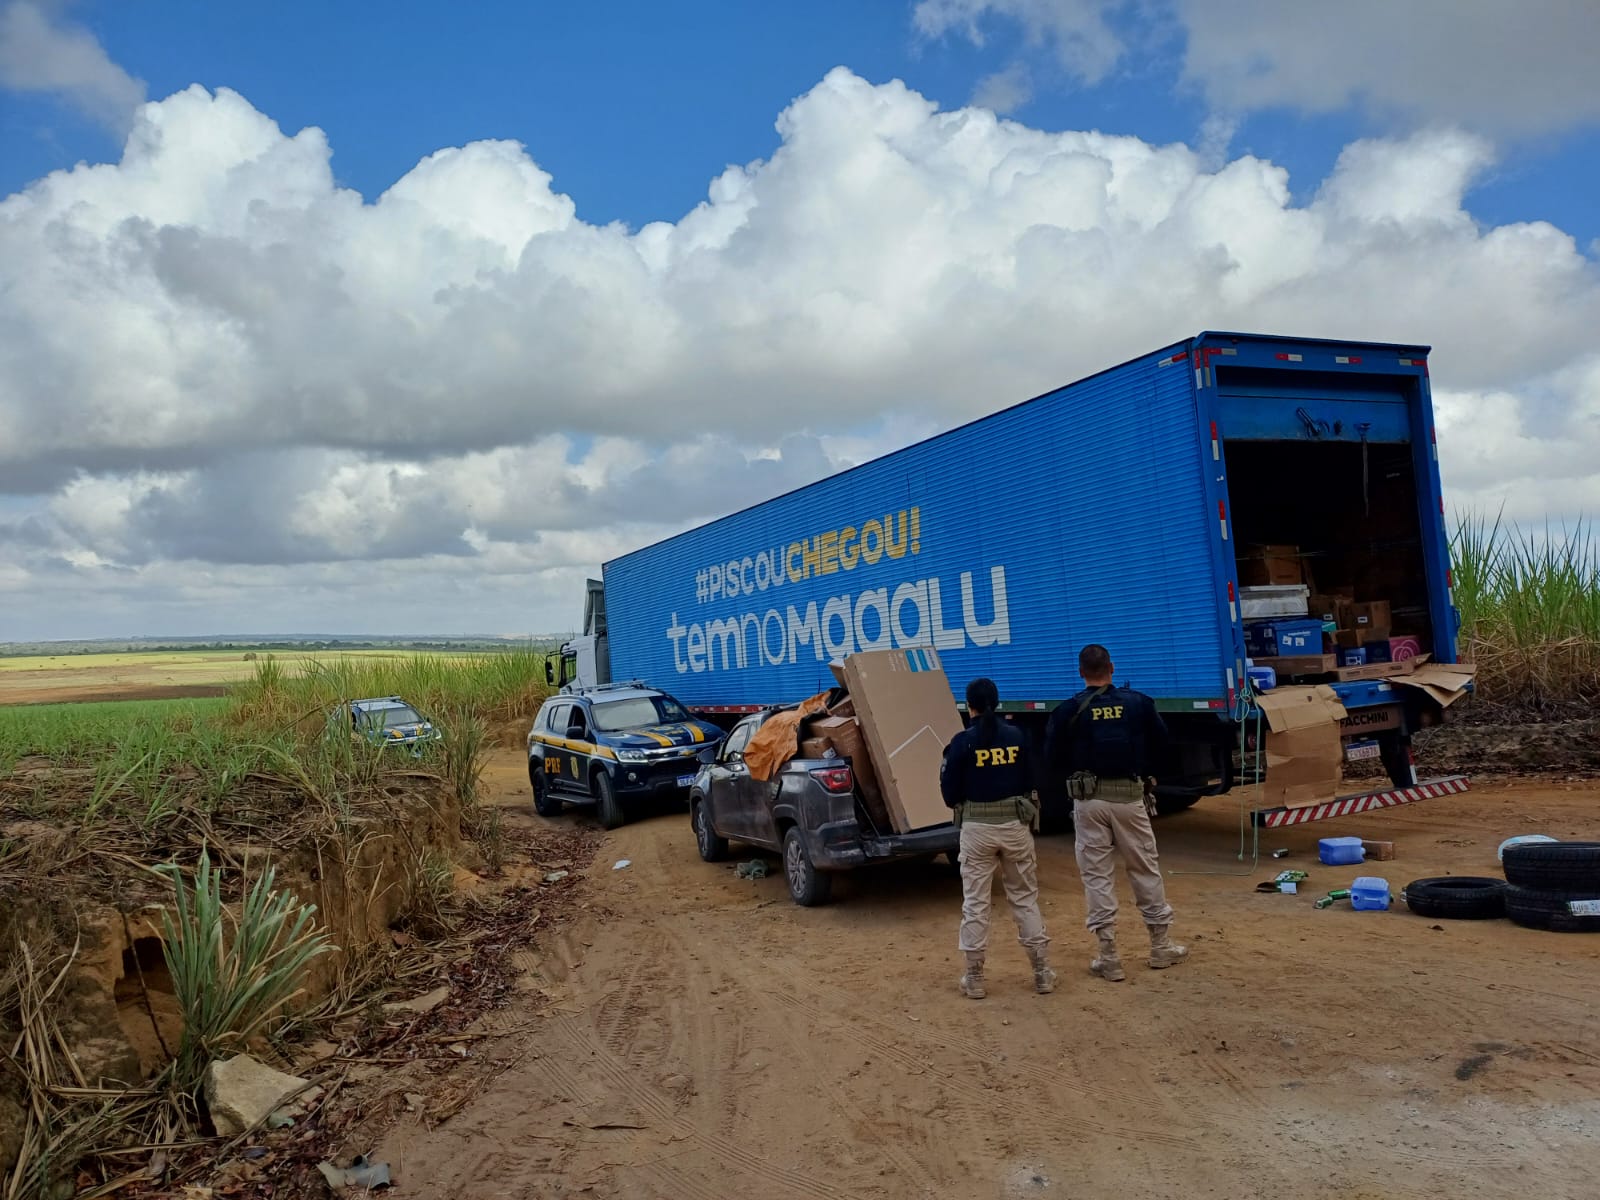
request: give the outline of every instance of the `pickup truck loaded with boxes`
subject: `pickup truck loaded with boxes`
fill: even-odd
[[[1173,739],[1158,772],[1160,807],[1169,812],[1243,787],[1262,825],[1294,823],[1465,790],[1462,778],[1417,782],[1410,739],[1471,689],[1471,669],[1455,665],[1457,631],[1425,347],[1206,332],[609,562],[590,588],[583,634],[563,647],[562,680],[646,679],[723,727],[777,704],[795,704],[832,686],[830,664],[860,653],[931,649],[957,693],[977,674],[997,681],[1002,711],[1040,743],[1049,711],[1078,690],[1077,650],[1092,641],[1110,648],[1118,682],[1155,696]],[[1342,795],[1343,762],[1375,755],[1392,788]],[[1045,826],[1064,827],[1071,807],[1058,787],[1042,788]]]

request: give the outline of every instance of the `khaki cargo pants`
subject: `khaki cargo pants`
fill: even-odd
[[[1076,856],[1087,899],[1086,927],[1094,932],[1114,927],[1118,909],[1115,882],[1114,854],[1120,854],[1138,906],[1147,925],[1171,925],[1174,913],[1166,898],[1151,821],[1142,799],[1142,786],[1135,784],[1122,785],[1119,781],[1103,781],[1100,795],[1093,799],[1077,801],[1074,810]]]
[[[964,895],[958,947],[965,952],[985,952],[988,943],[994,877],[998,871],[1018,930],[1018,941],[1029,950],[1046,948],[1049,942],[1039,905],[1035,848],[1031,830],[1020,821],[985,823],[963,822],[960,835],[960,869]]]

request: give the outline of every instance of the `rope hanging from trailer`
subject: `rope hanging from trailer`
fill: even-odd
[[[1243,870],[1190,871],[1174,870],[1165,872],[1170,876],[1185,875],[1243,877],[1259,871],[1260,826],[1254,819],[1252,801],[1259,799],[1265,777],[1264,761],[1263,715],[1254,700],[1255,690],[1247,672],[1236,694],[1236,707],[1232,715],[1239,725],[1240,772],[1250,770],[1254,781],[1246,788],[1238,788],[1240,829],[1237,861],[1245,861],[1246,827],[1249,826],[1251,850],[1250,865]],[[1254,733],[1253,764],[1251,758],[1251,715],[1253,709]]]

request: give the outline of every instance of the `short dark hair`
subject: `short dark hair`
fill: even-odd
[[[1088,644],[1079,652],[1079,671],[1086,676],[1102,676],[1112,667],[1112,661],[1108,650],[1102,644]]]
[[[970,712],[995,713],[999,700],[997,686],[992,680],[986,677],[980,677],[971,681],[966,687],[966,703]]]

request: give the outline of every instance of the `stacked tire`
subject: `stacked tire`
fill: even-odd
[[[1600,932],[1600,842],[1576,841],[1507,845],[1502,860],[1507,883],[1504,899],[1506,915],[1515,923],[1529,928],[1562,932]]]

